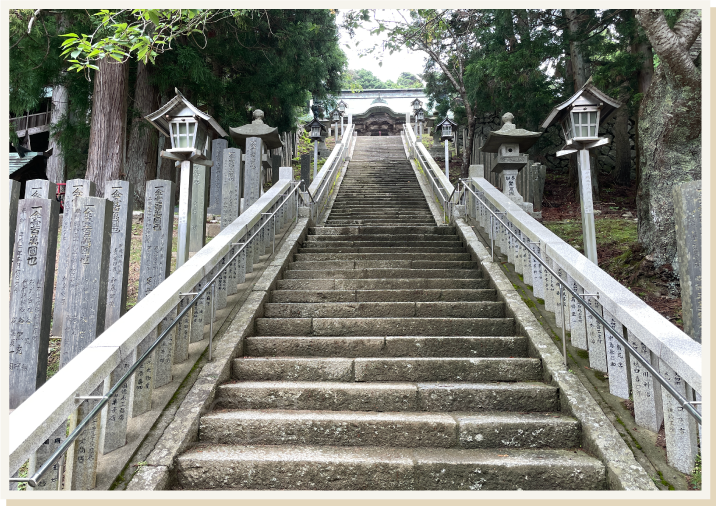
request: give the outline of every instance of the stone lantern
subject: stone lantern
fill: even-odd
[[[242,160],[244,161],[243,178],[243,188],[244,210],[249,207],[263,194],[263,184],[266,179],[264,170],[271,167],[267,150],[276,149],[283,146],[279,136],[277,127],[271,127],[263,122],[264,114],[262,110],[258,109],[253,112],[252,123],[230,129],[231,136],[243,152]]]
[[[423,125],[425,118],[425,113],[424,109],[420,108],[416,113],[416,119],[419,125],[419,131],[420,139],[422,139],[423,131]]]
[[[417,116],[418,111],[422,108],[422,101],[421,101],[417,98],[411,102],[411,106],[416,117],[416,121],[414,127],[414,134],[418,137]]]
[[[436,132],[439,128],[441,131],[441,140],[444,141],[445,147],[445,174],[449,179],[449,142],[453,140],[453,128],[458,125],[446,116],[443,120],[435,126]]]
[[[341,121],[341,130],[342,128],[342,113],[336,108],[330,113],[335,125],[335,139],[336,145],[338,142],[338,122]]]
[[[322,139],[322,133],[327,129],[318,119],[314,114],[314,119],[308,123],[304,126],[310,133],[309,138],[314,141],[314,170],[313,179],[315,180],[317,173],[318,146],[318,142]]]
[[[347,107],[348,109],[348,104],[342,100],[337,104],[337,108],[341,115],[341,138],[343,137],[343,133],[344,129],[343,124],[343,119],[342,119],[345,115]]]
[[[508,112],[502,116],[503,127],[499,130],[490,132],[484,144],[479,150],[488,153],[497,153],[497,159],[492,171],[501,175],[504,194],[527,211],[532,213],[532,204],[524,202],[523,197],[519,194],[516,186],[518,173],[528,162],[528,156],[525,152],[535,144],[541,133],[528,131],[524,129],[519,129],[512,123],[514,116]]]
[[[556,157],[565,157],[577,153],[584,248],[585,254],[590,261],[597,265],[597,255],[592,193],[590,158],[590,151],[598,147],[606,145],[610,142],[610,138],[604,137],[600,138],[598,134],[600,121],[604,120],[622,104],[606,95],[594,86],[590,78],[580,90],[567,100],[554,108],[541,126],[545,129],[556,123],[560,123],[565,140],[565,144],[561,150],[556,153]]]
[[[201,245],[197,245],[191,250],[198,251],[203,245],[204,227],[207,199],[202,197],[208,190],[208,176],[212,165],[210,149],[212,136],[226,137],[227,133],[223,130],[212,116],[200,110],[186,99],[179,91],[175,89],[176,95],[160,109],[144,117],[163,134],[171,143],[171,148],[161,152],[160,156],[180,163],[180,180],[177,269],[189,259],[190,239],[190,230],[194,229]]]

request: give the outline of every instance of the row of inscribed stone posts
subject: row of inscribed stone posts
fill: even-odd
[[[122,237],[122,224],[131,224],[131,209],[126,219],[124,211],[132,191],[125,181],[119,207],[115,201],[93,197],[77,197],[72,203],[72,218],[64,222],[70,237],[69,286],[65,303],[61,363],[62,368],[115,321],[109,306],[110,301],[121,298],[111,296],[112,276],[124,276],[126,286],[126,264],[112,259],[120,252],[112,238],[115,233]],[[172,365],[187,360],[189,343],[204,339],[205,314],[211,303],[211,292],[207,292],[151,355],[109,401],[102,412],[101,420],[93,420],[70,446],[66,456],[65,488],[75,490],[94,488],[98,455],[108,453],[125,445],[128,419],[150,410],[153,390],[171,381]],[[139,295],[141,301],[169,275],[174,203],[174,183],[156,179],[147,184]],[[246,272],[252,272],[253,265],[274,239],[275,232],[295,215],[294,205],[286,205],[277,212],[272,223],[255,236],[217,280],[213,308],[225,307],[227,295],[237,292],[237,285],[244,282]],[[45,349],[44,362],[45,367],[49,323],[42,323],[44,315],[31,311],[33,326],[45,330],[33,339],[35,354],[25,352],[22,358],[29,362],[26,367],[11,367],[11,384],[29,384],[32,390],[40,386],[34,379],[43,373],[41,351]],[[91,394],[97,397],[110,390],[135,361],[170,324],[189,301],[183,298],[163,319]],[[13,289],[20,286],[11,299],[11,314],[19,315],[18,307],[29,308],[25,276],[30,273],[24,253],[26,233],[21,232],[32,228],[27,218],[18,223],[18,237],[13,274]],[[63,421],[30,458],[30,475],[52,455],[65,439],[67,423]],[[38,208],[38,200],[45,200],[55,217],[40,224],[40,233],[49,238],[57,235],[57,203],[46,199],[24,199],[19,216],[32,216],[25,209]],[[57,489],[60,477],[56,464],[40,480],[36,489]],[[233,244],[231,249],[195,287],[198,292],[238,250]],[[84,418],[96,405],[97,400],[86,400],[71,417],[71,426]],[[44,248],[45,271],[54,272],[54,246],[50,240]],[[44,301],[51,300],[52,275],[45,275]],[[248,235],[257,230],[265,217],[254,226]],[[269,211],[277,209],[281,202],[275,201]],[[125,273],[116,272],[123,264]],[[23,315],[23,325],[27,325],[27,317]]]
[[[682,395],[690,401],[700,402],[701,398],[701,345],[695,342],[611,277],[535,220],[482,177],[470,177],[470,185],[484,200],[485,204],[468,192],[466,213],[482,227],[528,285],[532,286],[536,297],[544,299],[546,309],[554,313],[558,324],[564,321],[565,329],[571,333],[571,345],[579,349],[588,350],[590,367],[608,374],[610,393],[624,399],[633,398],[636,424],[656,433],[664,423],[669,463],[681,472],[688,473],[692,471],[698,450],[698,435],[700,428],[695,421],[640,363],[633,355],[564,289],[561,300],[559,284],[508,231],[507,227],[553,270],[576,293],[580,295],[620,335]],[[503,225],[493,218],[489,210],[498,213]]]

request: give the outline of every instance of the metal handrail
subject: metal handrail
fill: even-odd
[[[10,483],[26,483],[35,488],[39,479],[51,466],[61,458],[81,432],[96,416],[112,397],[152,353],[162,341],[187,313],[211,287],[212,293],[212,307],[214,302],[216,280],[266,225],[271,222],[275,222],[275,215],[281,207],[289,201],[289,197],[300,187],[297,182],[291,181],[292,189],[283,195],[284,199],[273,213],[261,213],[271,215],[271,217],[265,220],[249,238],[244,241],[233,256],[219,270],[198,292],[192,292],[195,296],[164,331],[104,396],[67,437],[65,440],[43,465],[29,478],[10,478]],[[210,324],[209,355],[211,361],[211,352],[213,337],[213,306],[212,308]]]
[[[613,329],[605,319],[600,315],[578,294],[574,291],[520,238],[498,217],[496,212],[492,211],[487,203],[467,184],[465,179],[460,179],[459,183],[468,191],[491,213],[491,219],[496,220],[545,268],[549,274],[557,280],[560,285],[560,306],[563,305],[562,289],[566,289],[602,326],[640,362],[662,387],[666,389],[679,404],[681,408],[686,410],[698,423],[702,424],[701,414],[693,407],[694,401],[689,401],[676,390],[633,346]],[[566,351],[566,340],[564,334],[564,316],[565,308],[561,307],[564,353],[565,365],[567,360]]]

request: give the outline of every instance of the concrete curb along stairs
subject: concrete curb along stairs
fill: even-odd
[[[546,335],[530,340],[535,329],[518,307],[513,294],[500,295],[500,270],[478,263],[484,255],[461,223],[458,227],[437,227],[397,137],[358,138],[355,151],[325,226],[312,228],[286,268],[274,273],[279,278],[255,324],[255,335],[245,334],[243,357],[231,361],[231,380],[213,392],[214,408],[199,420],[199,442],[171,462],[174,489],[380,489],[437,490],[650,488],[651,481],[621,465],[628,460],[588,438],[610,436],[599,419],[585,427],[585,415],[571,404],[585,401],[572,393],[575,387],[549,353]],[[615,455],[623,461],[603,464]]]

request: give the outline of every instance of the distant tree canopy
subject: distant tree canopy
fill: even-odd
[[[423,84],[419,77],[409,72],[402,72],[395,83],[392,80],[382,81],[369,70],[363,69],[358,70],[350,70],[345,74],[343,87],[347,89],[358,86],[363,89],[385,89],[408,88],[422,88]]]

